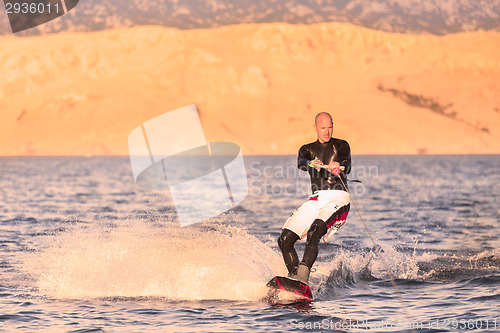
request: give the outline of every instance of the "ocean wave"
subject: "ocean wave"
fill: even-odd
[[[396,284],[408,287],[431,283],[458,282],[465,284],[496,284],[500,282],[496,274],[500,268],[500,250],[487,250],[476,252],[470,250],[456,251],[441,251],[437,253],[423,252],[399,252],[394,248],[386,245],[379,248],[350,250],[342,249],[335,254],[331,260],[316,263],[316,273],[312,274],[311,283],[318,286],[314,292],[324,295],[341,292],[342,288],[351,288],[363,283],[370,282],[375,285],[391,286],[390,278],[393,278]]]

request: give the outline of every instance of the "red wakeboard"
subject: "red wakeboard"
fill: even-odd
[[[276,276],[265,285],[269,288],[267,299],[271,304],[284,304],[305,303],[313,301],[313,297],[309,285],[300,281],[281,276]]]

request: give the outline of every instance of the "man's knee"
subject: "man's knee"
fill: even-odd
[[[327,232],[327,227],[326,223],[322,220],[320,219],[316,219],[312,224],[307,234],[307,242],[308,244],[314,241],[319,243],[319,239]]]
[[[283,248],[293,247],[293,246],[298,239],[299,237],[293,232],[287,229],[283,229],[282,233],[278,239],[278,245],[281,250],[285,249]]]

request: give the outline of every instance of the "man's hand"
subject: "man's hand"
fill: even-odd
[[[328,166],[328,170],[334,175],[336,176],[340,174],[341,170],[340,169],[340,164],[337,162],[331,161]]]
[[[322,161],[317,158],[315,158],[315,159],[309,162],[309,166],[312,167],[314,167],[318,172],[321,168],[319,167],[323,165]]]

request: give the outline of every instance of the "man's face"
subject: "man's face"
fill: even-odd
[[[333,125],[331,120],[329,116],[327,115],[320,115],[318,118],[314,127],[317,133],[318,140],[322,143],[328,142],[331,138],[333,133]]]

